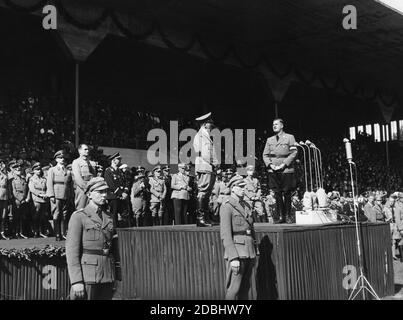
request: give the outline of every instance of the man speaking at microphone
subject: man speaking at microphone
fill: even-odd
[[[291,194],[296,188],[297,183],[294,170],[293,163],[297,155],[297,149],[295,145],[296,141],[293,135],[284,132],[284,121],[278,118],[273,121],[273,129],[274,135],[268,138],[263,153],[263,160],[269,172],[269,176],[268,187],[275,192],[276,204],[276,211],[279,218],[278,223],[293,223],[295,219],[291,215]]]

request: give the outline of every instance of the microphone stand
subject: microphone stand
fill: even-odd
[[[318,164],[318,169],[320,180],[320,186],[323,190],[323,182],[324,178],[323,175],[322,158],[320,149],[314,144],[312,144],[312,147],[316,150],[317,154]]]
[[[295,146],[299,147],[301,148],[303,152],[304,166],[304,173],[305,183],[306,191],[308,191],[307,173],[306,156],[305,148],[301,145],[296,143]]]
[[[365,291],[366,289],[375,299],[380,300],[380,299],[371,285],[364,275],[363,266],[363,260],[361,250],[361,245],[359,233],[358,220],[358,216],[357,209],[355,205],[355,190],[353,172],[353,165],[356,169],[356,164],[350,159],[348,159],[350,174],[352,191],[353,201],[353,206],[355,218],[355,225],[357,242],[357,246],[359,262],[360,275],[357,280],[349,297],[348,300],[354,300],[362,290],[363,299],[366,300]],[[354,294],[355,290],[357,292]],[[367,288],[366,283],[368,286]],[[358,287],[359,284],[359,289]]]
[[[312,193],[313,189],[313,179],[312,174],[311,157],[309,145],[308,147],[305,143],[301,142],[300,144],[304,146],[304,144],[307,148],[308,152],[308,159],[310,160],[308,160],[310,175],[310,180],[311,190],[310,190]]]

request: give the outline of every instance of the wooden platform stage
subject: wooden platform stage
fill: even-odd
[[[122,298],[157,299],[212,299],[223,299],[225,291],[225,279],[224,254],[218,226],[199,228],[194,225],[183,225],[118,229],[120,254],[122,266]],[[325,225],[316,225],[304,226],[292,224],[275,225],[258,222],[255,226],[260,254],[257,264],[256,272],[258,299],[347,299],[359,274],[359,265],[357,251],[355,225],[334,223]],[[390,227],[385,223],[360,223],[360,231],[364,260],[364,266],[367,277],[380,297],[394,294],[393,262],[391,252]]]
[[[199,228],[194,225],[183,225],[118,229],[119,241],[119,249],[122,271],[122,282],[119,283],[121,299],[170,299],[187,300],[191,299],[210,300],[224,299],[225,270],[223,256],[223,249],[218,226]],[[260,255],[257,261],[256,272],[258,299],[347,299],[359,274],[355,227],[351,224],[336,224],[306,226],[290,225],[277,225],[258,223],[255,226]],[[26,261],[0,256],[0,299],[68,299],[69,283],[65,258],[51,258]],[[380,297],[394,295],[394,280],[389,223],[361,223],[360,228],[366,276]],[[45,239],[35,239],[0,241],[0,249],[44,248],[47,244],[58,247],[65,245],[64,241],[56,242],[54,237]]]

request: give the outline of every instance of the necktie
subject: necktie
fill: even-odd
[[[276,137],[277,143],[279,140],[279,136],[277,134]]]

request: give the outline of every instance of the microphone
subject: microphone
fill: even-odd
[[[351,144],[349,140],[350,139],[344,138],[343,141],[345,144],[346,153],[346,157],[348,161],[351,161],[353,157],[352,155],[352,151]]]

